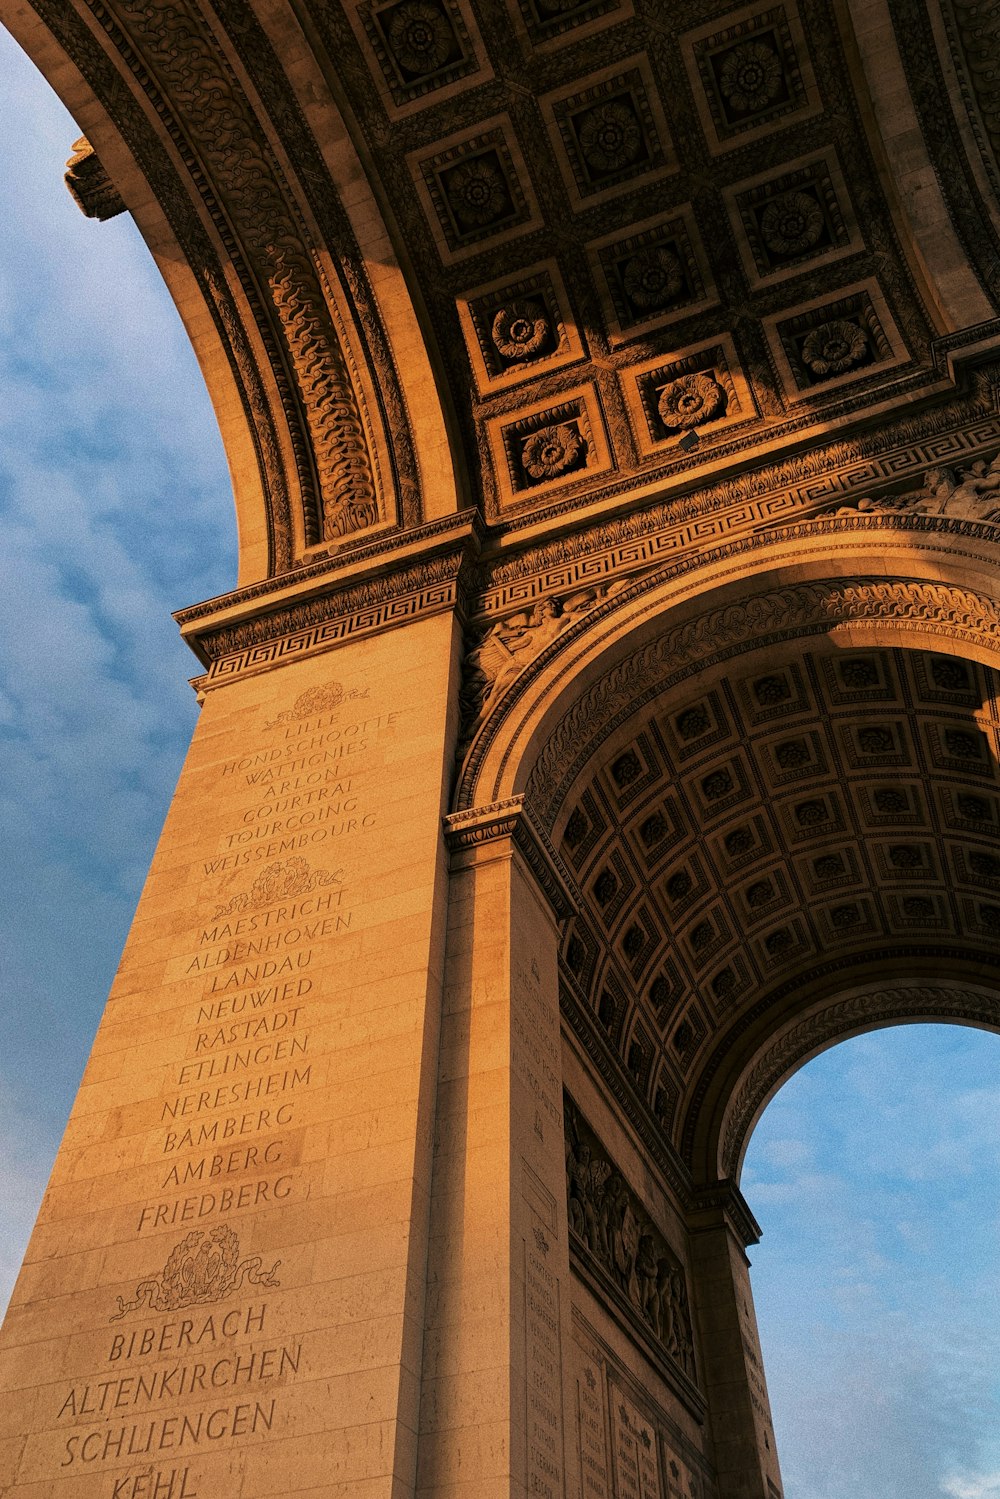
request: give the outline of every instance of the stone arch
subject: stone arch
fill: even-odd
[[[806,674],[812,708],[780,745],[766,713],[749,712],[723,730],[711,725],[696,759],[704,785],[718,773],[712,734],[745,772],[749,825],[766,816],[766,755],[845,734],[871,722],[875,703],[890,699],[911,745],[931,743],[937,709],[916,679],[966,682],[957,715],[947,733],[967,732],[987,771],[998,761],[993,727],[977,743],[979,707],[998,699],[997,592],[988,567],[995,531],[948,521],[908,532],[875,523],[814,527],[812,555],[791,535],[770,538],[772,567],[753,573],[754,546],[726,547],[686,571],[651,573],[607,592],[562,626],[490,706],[467,755],[458,793],[460,807],[524,801],[563,866],[578,906],[561,948],[563,1017],[600,1079],[671,1182],[693,1193],[737,1174],[745,1133],[782,1075],[754,1071],[789,1031],[801,1039],[815,1010],[834,1026],[864,1012],[864,995],[874,996],[871,1026],[899,1017],[989,1019],[997,983],[992,922],[999,921],[997,831],[940,810],[962,773],[956,762],[942,771],[931,750],[873,759],[833,772],[822,763],[829,744],[801,774],[823,794],[793,800],[795,765],[777,781],[775,822],[746,857],[727,851],[734,815],[702,804],[697,783],[657,728],[716,691],[732,711],[746,685],[789,667]],[[863,660],[900,674],[892,691],[853,701],[836,673]],[[944,989],[982,997],[964,1011],[947,1009]],[[869,552],[877,537],[890,557],[880,569]],[[872,766],[873,801],[866,803],[865,764]],[[842,868],[820,872],[835,846]],[[965,838],[979,863],[965,867]],[[832,785],[832,812],[818,815]]]
[[[745,1067],[728,1100],[716,1139],[718,1175],[738,1181],[750,1136],[769,1102],[798,1069],[827,1049],[857,1035],[898,1024],[947,1022],[1000,1032],[1000,993],[993,987],[938,980],[922,983],[887,983],[879,987],[864,986],[808,1007],[798,1018],[782,1027]]]
[[[554,800],[550,791],[537,798],[542,782],[550,786],[561,743],[571,742],[582,720],[606,732],[639,691],[653,692],[708,665],[712,658],[802,634],[827,635],[834,640],[906,643],[993,660],[1000,594],[997,588],[998,534],[996,526],[934,517],[885,518],[862,516],[813,522],[747,537],[676,564],[574,590],[554,632],[537,627],[514,676],[495,678],[474,707],[474,727],[456,788],[455,805],[460,810],[532,790],[543,825]],[[554,589],[540,607],[558,598]]]
[[[290,13],[270,16],[268,33],[248,7],[227,13],[226,30],[215,31],[183,7],[162,14],[128,3],[113,14],[97,4],[75,7],[0,4],[0,18],[49,81],[88,139],[123,206],[132,213],[168,285],[193,343],[218,417],[232,475],[238,524],[241,584],[249,584],[397,529],[447,514],[457,507],[451,438],[421,316],[407,286],[384,218],[353,146],[351,129]],[[420,455],[413,432],[414,419],[421,427]]]

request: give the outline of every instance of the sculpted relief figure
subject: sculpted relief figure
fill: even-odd
[[[583,615],[627,583],[629,579],[591,586],[560,596],[547,597],[486,627],[473,637],[465,656],[463,684],[461,694],[465,743],[470,739],[488,711],[510,683],[560,635]]]
[[[957,472],[952,468],[944,466],[933,467],[926,472],[920,489],[909,494],[875,498],[865,497],[837,509],[837,515],[861,513],[893,512],[915,513],[978,521],[1000,522],[1000,454],[990,461],[978,460]]]
[[[695,1376],[693,1334],[683,1267],[623,1176],[605,1156],[602,1147],[568,1098],[565,1110],[565,1148],[569,1221],[572,1233],[656,1337],[672,1360],[693,1380]]]

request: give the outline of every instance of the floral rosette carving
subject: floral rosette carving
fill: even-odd
[[[522,466],[531,479],[538,481],[555,478],[573,468],[580,460],[584,451],[584,440],[573,425],[562,423],[542,428],[525,439],[522,451]]]
[[[820,237],[824,226],[823,213],[816,200],[806,193],[795,191],[782,194],[766,204],[760,219],[761,234],[767,248],[777,255],[790,255],[800,253],[814,246]]]
[[[386,29],[387,42],[400,68],[414,75],[425,75],[436,71],[448,62],[454,49],[454,39],[449,23],[439,8],[425,0],[409,0],[392,13]]]
[[[653,246],[642,250],[628,260],[622,273],[622,282],[626,293],[633,305],[642,310],[658,308],[668,304],[684,287],[683,267],[677,256],[665,246]]]
[[[496,162],[487,157],[480,157],[460,164],[448,174],[446,189],[449,203],[456,218],[467,230],[484,227],[500,217],[508,208],[509,200],[505,180]]]
[[[548,318],[538,305],[525,301],[516,301],[508,307],[499,309],[494,316],[491,331],[493,343],[503,358],[512,362],[523,362],[536,357],[543,352],[548,342],[551,330]]]
[[[726,402],[725,390],[710,374],[695,373],[679,377],[663,388],[658,401],[658,412],[663,425],[671,430],[690,429],[706,423],[724,414]]]
[[[345,689],[339,681],[314,686],[299,694],[291,709],[283,711],[265,725],[265,730],[325,713],[334,713],[345,701],[367,698],[370,692],[367,687]]]
[[[593,171],[604,174],[620,170],[630,165],[639,157],[643,142],[642,130],[634,111],[621,101],[613,100],[588,109],[576,125],[581,152],[586,163]]]
[[[820,376],[842,373],[855,367],[864,359],[868,349],[868,338],[865,330],[855,323],[842,319],[836,319],[821,325],[810,332],[802,344],[802,359],[813,374]]]
[[[719,74],[719,88],[732,108],[743,113],[754,113],[766,108],[778,96],[782,81],[782,69],[780,60],[772,48],[762,41],[748,41],[734,48],[724,59]]]

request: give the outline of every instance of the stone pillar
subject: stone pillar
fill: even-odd
[[[431,1171],[448,881],[442,823],[456,736],[458,629],[450,607],[364,637],[367,615],[338,650],[250,646],[227,677],[215,673],[14,1295],[0,1347],[0,1492],[15,1499],[254,1499],[289,1495],[400,1499],[414,1491]]]
[[[781,1499],[781,1480],[750,1284],[746,1246],[758,1241],[760,1230],[735,1184],[727,1181],[698,1191],[689,1226],[695,1313],[699,1328],[714,1462],[717,1476],[718,1499]]]
[[[553,854],[533,828],[520,799],[478,812],[447,818],[453,863],[434,1171],[418,1493],[436,1499],[520,1499],[527,1494],[552,1499],[578,1491],[567,1470],[561,1342],[569,1339],[570,1312],[555,912],[568,914],[567,892]]]

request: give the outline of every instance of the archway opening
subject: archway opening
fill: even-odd
[[[1000,1180],[1000,1037],[958,1025],[914,1024],[883,1029],[837,1044],[805,1065],[775,1094],[752,1133],[740,1185],[765,1234],[752,1253],[751,1278],[787,1499],[853,1499],[861,1493],[891,1499],[993,1499],[1000,1494],[1000,1399],[995,1350],[1000,1339],[1000,1258],[996,1251]]]
[[[0,1136],[4,1145],[3,1214],[0,1224],[0,1308],[6,1303],[195,719],[197,703],[185,680],[195,667],[169,612],[234,585],[236,533],[229,475],[214,414],[187,335],[148,250],[129,214],[101,223],[84,218],[63,185],[64,164],[80,128],[14,41],[0,29],[1,112],[9,197],[0,244],[0,381],[0,503],[4,532],[4,666],[0,702],[4,770],[0,835],[7,859],[2,930],[6,1002],[0,1024]]]

